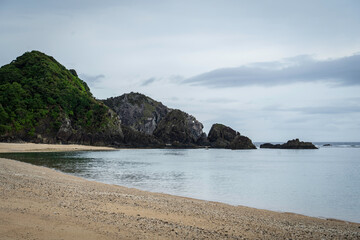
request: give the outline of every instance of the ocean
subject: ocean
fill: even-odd
[[[14,159],[51,168],[73,175],[100,182],[119,185],[144,190],[225,203],[233,205],[240,205],[283,212],[292,212],[320,218],[333,218],[360,223],[360,143],[330,143],[332,146],[322,146],[326,143],[314,143],[320,148],[316,150],[300,150],[268,149],[246,150],[204,149],[125,149],[114,151],[86,152],[44,153],[22,153],[0,154],[0,157]]]

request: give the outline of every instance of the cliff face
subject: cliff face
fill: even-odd
[[[179,110],[174,110],[165,106],[160,102],[154,100],[140,93],[129,93],[113,98],[109,98],[103,101],[106,105],[117,113],[123,124],[129,128],[153,137],[160,143],[166,144],[170,144],[175,147],[194,147],[198,145],[203,145],[206,141],[206,134],[202,131],[203,125],[192,116]]]
[[[133,92],[128,94],[124,94],[118,97],[110,98],[103,101],[105,105],[106,105],[117,113],[123,124],[133,129],[144,133],[150,135],[152,135],[158,124],[167,114],[171,110],[159,102],[158,102],[142,94]]]
[[[167,144],[178,145],[196,145],[200,144],[202,140],[207,136],[202,132],[203,125],[192,116],[186,113],[179,110],[172,110],[160,121],[157,127],[154,132],[154,136],[162,141]]]
[[[210,146],[214,148],[220,148],[241,149],[256,149],[255,145],[252,142],[248,137],[240,135],[241,134],[237,132],[231,128],[222,124],[214,124],[211,128],[209,132],[208,139],[210,143]]]
[[[78,78],[75,70],[68,70],[53,58],[37,51],[32,51],[24,54],[8,64],[0,68],[0,141],[27,141],[49,143],[75,143],[99,145],[113,145],[123,141],[123,135],[119,118],[107,107],[93,97],[86,83]]]

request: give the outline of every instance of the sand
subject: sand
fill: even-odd
[[[320,219],[289,213],[281,213],[239,206],[233,206],[225,204],[149,192],[112,185],[99,183],[72,176],[50,169],[8,159],[0,158],[0,239],[360,239],[360,224],[341,221]]]
[[[0,141],[0,153],[24,152],[53,152],[74,151],[98,151],[111,150],[115,150],[115,148],[99,146],[77,145],[73,144],[69,145],[61,144],[45,144],[23,143],[1,143]]]

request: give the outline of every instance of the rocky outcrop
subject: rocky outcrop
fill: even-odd
[[[174,110],[165,106],[160,102],[154,100],[142,94],[133,92],[114,98],[109,98],[103,101],[107,106],[117,113],[122,122],[122,125],[128,127],[124,133],[125,141],[130,142],[130,140],[137,142],[142,139],[145,144],[151,141],[151,145],[161,146],[165,145],[175,147],[193,147],[206,145],[207,141],[206,134],[202,131],[203,125],[192,116],[179,110]],[[136,132],[131,132],[132,137],[130,134],[130,128]],[[145,138],[143,134],[149,135]]]
[[[252,142],[248,137],[240,135],[240,133],[236,131],[229,127],[222,124],[214,124],[211,128],[209,132],[208,139],[209,142],[211,147],[216,148],[220,148],[241,149],[256,149],[255,145]]]
[[[256,147],[248,137],[244,136],[243,136],[239,134],[230,142],[230,144],[229,148],[232,149],[256,149]]]
[[[206,141],[206,134],[202,132],[203,125],[192,116],[186,113],[179,110],[171,110],[159,123],[157,127],[153,133],[155,137],[165,143],[175,147],[188,147],[198,145],[202,145],[203,142]]]
[[[299,139],[292,139],[294,140],[290,140],[286,143],[282,144],[274,144],[268,143],[262,144],[261,143],[260,148],[265,148],[284,149],[317,149],[317,147],[310,142],[307,142],[299,141]]]
[[[150,135],[153,133],[161,119],[165,117],[170,110],[160,102],[158,102],[144,95],[139,93],[132,93],[120,95],[122,96],[109,98],[103,101],[108,107],[115,111],[121,120],[123,125],[127,126],[133,129],[144,133]]]

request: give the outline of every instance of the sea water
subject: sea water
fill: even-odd
[[[226,203],[284,212],[293,212],[316,217],[333,218],[356,222],[360,222],[360,143],[338,143],[328,147],[321,147],[317,150],[288,150],[280,149],[235,150],[215,149],[128,149],[113,151],[88,152],[46,153],[29,153],[1,154],[0,156],[19,160],[48,167],[91,180],[151,191]]]

